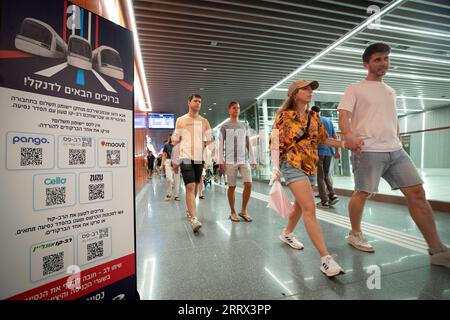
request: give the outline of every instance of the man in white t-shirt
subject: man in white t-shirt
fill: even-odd
[[[211,129],[209,121],[198,114],[201,108],[201,95],[194,94],[189,97],[188,102],[189,112],[177,119],[175,131],[172,139],[176,145],[174,155],[176,155],[175,163],[175,167],[180,166],[182,176],[185,184],[186,192],[186,201],[188,218],[194,232],[197,232],[202,226],[196,215],[196,208],[195,199],[197,195],[203,168],[203,154],[205,146],[211,144],[212,140]]]
[[[363,141],[362,152],[358,153],[352,152],[352,162],[355,184],[355,190],[349,203],[349,214],[352,228],[348,237],[348,243],[361,251],[374,252],[374,248],[367,242],[361,231],[361,223],[363,211],[366,200],[373,194],[377,192],[381,176],[389,183],[393,190],[400,189],[405,196],[410,214],[422,233],[429,247],[430,258],[431,264],[446,266],[450,266],[450,251],[441,241],[436,229],[432,210],[426,198],[422,180],[409,156],[403,149],[398,136],[399,132],[396,108],[396,92],[382,81],[389,67],[389,59],[390,47],[383,43],[374,43],[366,48],[362,57],[364,66],[368,71],[367,77],[359,82],[352,84],[346,89],[338,107],[339,115],[339,126],[346,141],[358,142]]]

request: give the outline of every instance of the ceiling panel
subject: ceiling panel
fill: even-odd
[[[201,94],[203,98],[202,114],[208,118],[213,126],[226,118],[226,106],[230,100],[239,100],[242,109],[254,103],[256,98],[286,76],[360,24],[368,17],[367,8],[371,5],[377,5],[381,8],[392,1],[365,0],[337,1],[330,0],[274,1],[225,1],[221,0],[193,1],[167,0],[161,1],[133,1],[138,33],[153,110],[157,112],[172,112],[180,116],[187,111],[187,97],[194,92]],[[447,0],[424,1],[410,0],[381,18],[381,28],[363,30],[323,57],[294,78],[307,78],[319,80],[322,91],[341,92],[350,84],[364,77],[360,53],[369,42],[383,41],[392,45],[391,74],[386,77],[386,82],[393,87],[400,96],[423,97],[443,100],[428,100],[406,99],[401,108],[432,108],[449,103],[450,94],[450,7]],[[287,92],[273,90],[265,96],[271,98],[284,98]],[[320,94],[316,97],[329,101],[336,98],[335,94]],[[286,88],[292,79],[278,87]]]

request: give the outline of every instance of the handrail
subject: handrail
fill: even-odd
[[[419,133],[433,131],[437,131],[450,129],[450,126],[445,126],[447,127],[442,127],[427,129],[413,131],[400,133],[400,136],[407,135],[415,133]]]

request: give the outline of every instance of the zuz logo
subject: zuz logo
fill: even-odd
[[[101,146],[106,147],[112,147],[117,148],[117,147],[121,148],[125,148],[126,147],[125,142],[120,142],[122,143],[116,142],[110,142],[102,141],[100,142]]]
[[[45,144],[49,144],[51,142],[46,138],[33,137],[19,136],[14,136],[12,139],[12,143],[15,144],[20,142],[21,143],[31,143],[35,145]]]

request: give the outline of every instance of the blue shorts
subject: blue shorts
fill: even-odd
[[[363,191],[369,193],[377,193],[381,176],[387,181],[393,190],[416,185],[423,184],[423,181],[409,156],[402,148],[401,150],[390,152],[363,152],[360,154],[352,153],[351,159],[352,163],[356,191]]]
[[[316,176],[310,176],[306,175],[303,171],[290,165],[287,161],[283,161],[280,166],[280,170],[285,180],[286,185],[288,185],[293,182],[301,180],[309,180],[311,184],[311,185],[315,185],[316,181]]]

